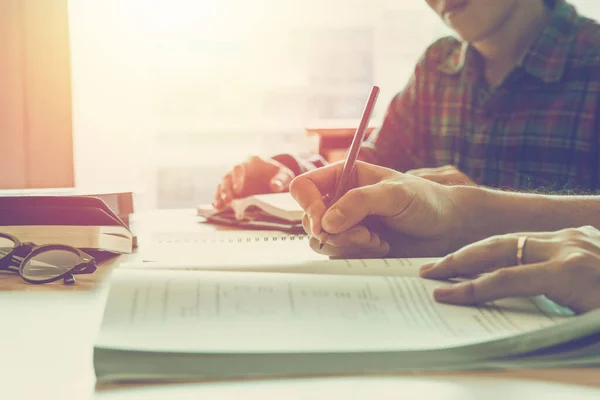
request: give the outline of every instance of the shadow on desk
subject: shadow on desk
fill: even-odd
[[[336,398],[361,399],[389,399],[405,398],[450,399],[528,399],[549,396],[553,398],[596,398],[600,393],[600,383],[597,377],[597,370],[570,370],[521,370],[490,372],[475,372],[471,371],[439,374],[429,373],[419,373],[389,376],[349,376],[278,379],[250,379],[240,380],[179,382],[144,384],[116,384],[96,386],[96,399],[123,399],[136,398],[141,395],[163,398],[167,395],[188,395],[198,399],[202,395],[212,398],[238,398],[243,395],[244,399],[289,398],[331,399]]]
[[[64,291],[83,291],[96,289],[105,279],[113,268],[123,261],[123,257],[127,257],[129,255],[120,255],[112,253],[104,252],[102,254],[94,254],[98,268],[94,273],[90,274],[75,275],[76,283],[69,285],[63,284],[62,280],[45,284],[34,284],[26,282],[16,273],[4,271],[0,271],[0,291],[34,291],[38,292],[43,291],[49,292]]]

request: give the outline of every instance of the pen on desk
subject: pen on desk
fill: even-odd
[[[352,174],[365,133],[366,133],[370,118],[380,90],[378,86],[373,86],[370,93],[366,104],[359,124],[353,138],[349,151],[347,152],[342,172],[333,196],[331,198],[325,205],[327,209],[333,204],[339,200],[348,189],[348,182]],[[328,237],[328,233],[323,231],[320,242],[319,247],[321,250]]]

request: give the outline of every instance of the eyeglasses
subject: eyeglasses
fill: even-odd
[[[0,270],[5,270],[17,273],[27,282],[37,284],[49,283],[62,279],[64,284],[75,284],[75,274],[90,274],[96,270],[96,264],[94,258],[80,250],[70,246],[55,244],[41,245],[37,246],[29,242],[22,242],[12,235],[0,233]]]

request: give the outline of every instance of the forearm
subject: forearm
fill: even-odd
[[[315,154],[307,158],[303,158],[295,155],[289,154],[280,154],[271,158],[279,162],[288,168],[293,172],[294,176],[297,176],[313,169],[318,168],[327,164],[327,162],[321,155]]]
[[[478,187],[457,187],[452,188],[455,202],[459,210],[462,226],[459,245],[462,246],[494,235],[517,232],[540,231],[554,231],[572,227],[577,227],[588,225],[600,228],[600,196],[561,196],[508,192],[486,189]]]

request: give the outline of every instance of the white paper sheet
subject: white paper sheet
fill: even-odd
[[[147,350],[221,352],[274,352],[396,350],[436,348],[483,341],[548,326],[566,317],[555,315],[550,317],[539,311],[534,302],[528,299],[515,299],[497,302],[497,307],[483,308],[449,306],[433,302],[432,289],[445,283],[412,277],[347,276],[261,273],[223,273],[207,271],[131,270],[124,269],[115,271],[99,340],[101,346]]]

